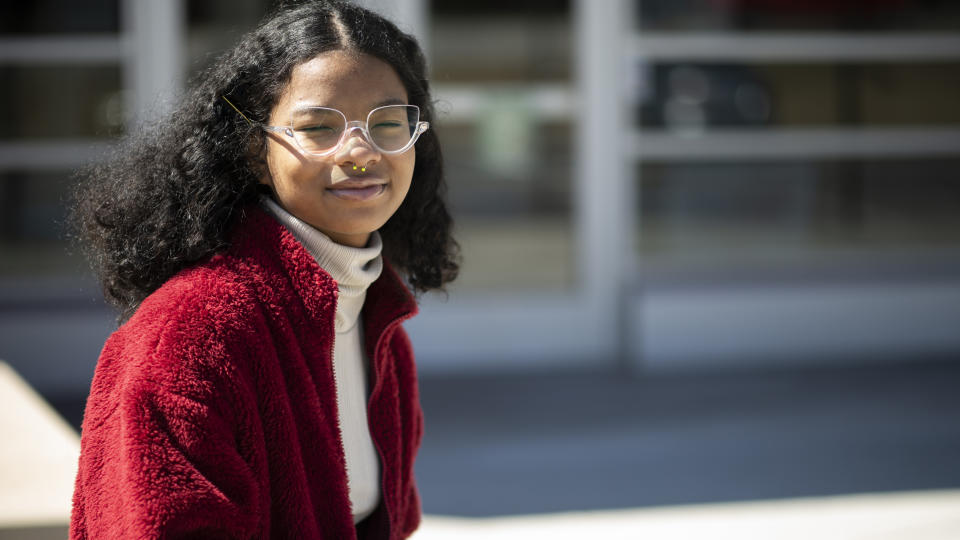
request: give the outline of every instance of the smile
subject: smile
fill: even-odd
[[[337,198],[354,201],[364,201],[372,199],[380,195],[385,191],[387,184],[385,183],[364,181],[364,182],[346,181],[327,188],[328,192]]]

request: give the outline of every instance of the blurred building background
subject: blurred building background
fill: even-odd
[[[464,254],[463,276],[446,297],[427,297],[422,314],[410,326],[425,373],[573,367],[649,372],[799,364],[904,360],[957,354],[960,343],[960,6],[947,0],[821,1],[762,0],[445,2],[368,0],[421,38],[429,54],[449,172],[450,197]],[[217,1],[46,0],[3,5],[0,23],[0,354],[44,392],[84,390],[100,346],[114,323],[84,262],[64,237],[65,202],[76,168],[94,159],[134,122],[170,109],[181,86],[254,25],[269,8],[270,0]]]
[[[457,378],[463,386],[424,392],[438,410],[470,392],[471,381],[524,392],[515,382],[544,372],[722,377],[705,385],[663,387],[698,392],[721,380],[728,397],[750,395],[740,384],[771,371],[846,366],[837,394],[874,372],[902,379],[904,367],[960,359],[960,4],[951,0],[364,0],[421,38],[431,62],[450,193],[464,258],[462,277],[448,294],[424,298],[422,313],[409,326],[424,377]],[[37,0],[0,6],[0,355],[40,391],[55,401],[85,395],[100,347],[114,325],[94,278],[63,234],[66,197],[78,167],[94,159],[139,120],[163,113],[186,81],[254,26],[271,0]],[[573,390],[560,380],[540,407],[561,407],[556,394]],[[930,381],[956,379],[956,369],[928,372]],[[626,405],[634,388],[593,395],[619,395]]]

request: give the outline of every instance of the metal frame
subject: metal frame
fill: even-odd
[[[538,293],[489,292],[424,298],[421,314],[407,325],[418,352],[418,364],[426,371],[455,371],[574,367],[600,367],[615,363],[623,350],[623,292],[631,258],[629,228],[623,228],[631,212],[631,184],[625,181],[624,148],[619,144],[610,144],[611,134],[625,130],[622,98],[624,57],[609,52],[623,50],[628,18],[629,3],[623,0],[597,2],[578,0],[572,5],[575,37],[575,81],[577,102],[588,109],[587,122],[576,129],[573,213],[577,275],[573,289],[564,292]],[[552,84],[532,88],[536,108],[558,118],[574,101],[569,92]],[[484,88],[440,85],[437,96],[451,101],[455,117],[469,118]]]
[[[869,288],[847,286],[840,290],[812,284],[800,289],[780,286],[734,288],[658,289],[641,288],[643,276],[639,276],[626,314],[629,337],[626,348],[636,370],[663,371],[734,366],[808,363],[843,357],[852,359],[875,358],[882,362],[888,355],[905,352],[936,354],[957,350],[955,327],[958,313],[950,304],[960,293],[960,279],[935,284],[917,283],[892,288],[888,282]],[[685,134],[635,129],[623,134],[628,140],[627,156],[636,161],[757,160],[775,159],[940,157],[960,155],[960,128],[925,126],[853,129],[841,126],[821,128],[712,129]],[[749,34],[634,32],[625,53],[631,62],[721,62],[744,63],[775,62],[853,62],[960,61],[960,35],[937,33],[923,34],[753,33]],[[623,180],[635,185],[640,178],[627,176]],[[632,214],[622,226],[635,227]],[[895,334],[877,330],[897,327]]]
[[[172,100],[158,101],[157,96],[178,91],[183,79],[184,0],[116,0],[122,3],[122,29],[117,35],[73,35],[0,40],[0,63],[28,65],[57,64],[86,65],[119,65],[123,71],[131,122],[148,119],[147,111],[161,113],[172,104]],[[27,309],[0,310],[0,343],[5,343],[4,352],[20,371],[38,388],[51,393],[82,391],[89,383],[97,351],[114,325],[114,314],[102,306],[91,302],[80,289],[95,290],[95,286],[77,282],[78,278],[52,280],[25,276],[6,283],[0,283],[0,288],[30,292]],[[111,141],[65,138],[51,141],[21,141],[0,143],[0,170],[55,171],[71,170],[88,163],[111,147]],[[41,291],[58,290],[56,308],[29,309],[50,301],[36,298]],[[58,335],[64,339],[30,339],[40,335]],[[85,300],[79,301],[71,296],[83,295]]]
[[[185,0],[122,0],[122,18],[123,22],[122,37],[125,51],[123,68],[126,88],[130,91],[130,116],[134,123],[145,121],[161,116],[173,109],[176,98],[182,90],[184,77],[186,29]]]
[[[734,62],[743,63],[776,61],[831,62],[892,62],[914,60],[939,61],[960,59],[960,35],[944,33],[867,33],[854,35],[837,33],[809,32],[752,32],[746,35],[740,34],[697,32],[673,33],[671,32],[636,32],[629,40],[628,51],[633,57],[665,62],[687,61],[708,62]]]
[[[482,109],[488,106],[489,96],[506,93],[512,95],[519,94],[524,96],[524,104],[538,119],[557,120],[566,120],[572,118],[570,113],[576,99],[569,86],[564,84],[550,83],[531,85],[521,85],[512,83],[461,84],[439,83],[433,86],[435,101],[442,104],[443,120],[460,121],[469,120],[479,114]]]
[[[12,142],[0,144],[0,170],[17,170],[50,171],[75,169],[89,163],[95,156],[102,155],[115,145],[111,142],[100,140],[67,139],[62,141]]]
[[[805,128],[713,129],[693,135],[660,131],[633,131],[628,138],[628,155],[634,159],[664,161],[681,160],[685,161],[820,158],[856,158],[887,159],[911,157],[960,157],[960,128],[935,127],[921,128],[858,128],[834,127],[830,128]]]
[[[86,34],[0,39],[0,63],[28,65],[57,64],[91,65],[118,64],[122,67],[125,88],[128,92],[128,109],[132,122],[147,120],[152,115],[169,111],[182,86],[184,72],[185,13],[184,0],[116,0],[121,3],[122,27],[118,35]],[[42,141],[0,143],[0,169],[50,170],[75,168],[89,162],[111,145],[103,141],[76,139],[63,139],[52,142]]]
[[[68,37],[54,36],[23,38],[8,38],[0,39],[0,64],[62,64],[66,63],[91,64],[114,64],[120,61],[123,55],[121,40],[115,35],[76,35]]]

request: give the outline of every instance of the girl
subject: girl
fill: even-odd
[[[87,243],[108,300],[120,310],[122,325],[108,340],[99,359],[85,413],[70,538],[406,538],[421,520],[412,466],[422,432],[413,353],[400,323],[417,311],[412,293],[441,288],[457,275],[456,248],[445,203],[440,146],[431,125],[433,114],[424,58],[414,39],[377,15],[342,1],[310,1],[274,14],[202,75],[182,106],[167,121],[131,137],[110,163],[94,168],[77,194],[76,220],[81,238]]]

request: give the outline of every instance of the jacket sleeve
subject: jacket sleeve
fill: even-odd
[[[262,508],[258,479],[249,464],[249,448],[244,456],[243,427],[238,424],[235,402],[236,390],[224,373],[190,360],[193,355],[208,355],[206,366],[216,365],[219,355],[217,346],[191,346],[162,335],[150,355],[131,353],[126,346],[116,356],[109,345],[104,351],[87,405],[71,527],[71,539],[98,538],[210,538],[235,539],[257,537],[266,508]],[[163,342],[174,342],[176,346],[164,347]]]

